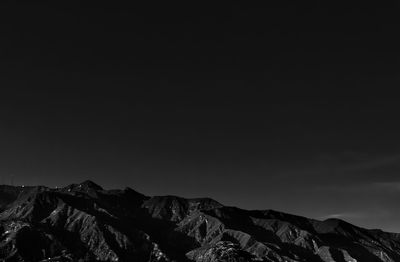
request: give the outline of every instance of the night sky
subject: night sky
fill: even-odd
[[[138,5],[97,1],[89,5],[80,4],[76,1],[0,3],[0,183],[10,184],[13,176],[14,184],[60,186],[91,179],[106,188],[123,188],[127,186],[148,195],[174,194],[186,197],[209,196],[225,204],[248,209],[273,209],[320,219],[337,217],[362,226],[400,232],[400,128],[399,121],[400,105],[398,96],[390,96],[383,90],[400,86],[398,4],[384,6],[363,4],[308,4],[284,1],[266,6],[237,4],[233,1],[208,4],[197,1],[187,5],[150,3]]]

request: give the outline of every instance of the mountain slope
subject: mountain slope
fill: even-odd
[[[188,199],[175,196],[160,196],[148,197],[129,188],[122,190],[105,190],[90,180],[62,188],[0,186],[0,259],[6,261],[194,261],[201,262],[224,261],[279,261],[336,262],[377,261],[393,262],[400,261],[400,235],[376,230],[367,230],[337,219],[331,219],[320,221],[270,210],[249,211],[223,205],[214,200],[207,198]]]

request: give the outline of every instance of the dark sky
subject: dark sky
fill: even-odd
[[[153,3],[138,5],[97,1],[89,5],[80,4],[76,1],[27,2],[0,3],[0,175],[3,183],[9,183],[13,175],[16,184],[40,184],[59,186],[91,179],[108,188],[121,188],[128,186],[149,195],[174,194],[189,197],[210,196],[226,204],[249,209],[274,209],[316,218],[338,217],[363,226],[400,232],[400,208],[397,201],[400,197],[400,152],[399,97],[386,94],[383,90],[400,86],[399,70],[398,5],[381,6],[364,4],[308,4],[284,1],[268,6],[220,2],[210,5],[200,2],[183,5]]]

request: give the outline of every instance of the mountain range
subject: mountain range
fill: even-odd
[[[7,261],[152,261],[183,261],[212,262],[221,261],[326,262],[330,261],[339,262],[400,262],[400,234],[362,228],[338,219],[329,219],[322,221],[271,210],[246,210],[224,205],[210,198],[195,198],[189,199],[176,196],[146,196],[130,188],[114,190],[106,190],[91,181],[85,181],[79,184],[72,184],[62,188],[52,188],[41,186],[16,186],[4,185],[0,186],[0,261]]]

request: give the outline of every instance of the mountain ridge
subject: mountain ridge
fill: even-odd
[[[247,210],[224,205],[210,198],[185,198],[177,196],[147,196],[131,188],[106,190],[92,181],[88,180],[78,184],[73,184],[60,188],[52,188],[41,186],[16,186],[0,185],[0,260],[7,261],[192,261],[200,262],[233,261],[296,261],[323,262],[327,261],[350,262],[360,261],[367,262],[393,262],[400,261],[400,234],[387,232],[377,229],[364,229],[340,219],[317,220],[273,210]]]

